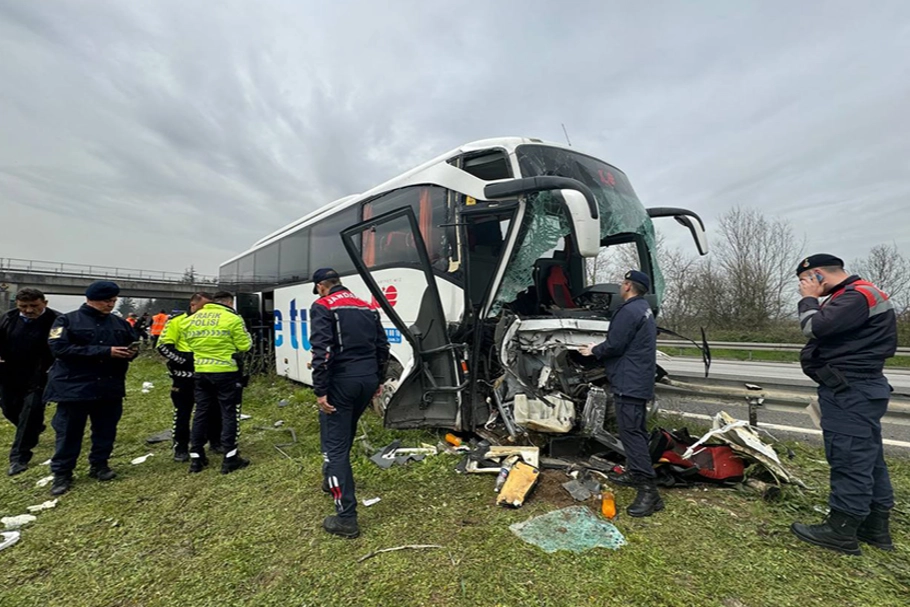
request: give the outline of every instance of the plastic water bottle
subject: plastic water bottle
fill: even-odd
[[[617,513],[616,508],[615,497],[613,493],[609,491],[607,491],[601,494],[601,510],[604,517],[612,521],[615,518]]]

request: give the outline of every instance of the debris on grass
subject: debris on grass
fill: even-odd
[[[166,442],[171,442],[173,439],[173,432],[171,429],[167,429],[152,435],[146,438],[146,444],[152,444]]]
[[[4,525],[5,528],[9,530],[15,530],[38,519],[35,516],[30,514],[24,514],[16,516],[0,518],[0,524]]]
[[[598,546],[615,550],[627,543],[622,534],[613,524],[598,517],[587,506],[573,506],[532,518],[526,521],[513,524],[509,528],[512,532],[525,542],[539,547],[549,553],[564,550],[574,552],[582,552]]]
[[[38,488],[44,487],[51,483],[54,479],[54,475],[49,475],[51,476],[47,476],[40,479],[36,482],[36,487],[40,487]]]
[[[10,547],[15,544],[19,541],[21,535],[19,531],[10,531],[6,532],[0,532],[0,551]]]
[[[401,447],[401,440],[396,440],[380,449],[369,459],[382,469],[387,469],[394,465],[402,465],[406,464],[410,461],[422,461],[427,455],[436,455],[438,451],[437,447],[422,443],[420,447]]]
[[[53,500],[49,500],[37,505],[30,506],[26,507],[29,512],[36,512],[53,508],[57,505],[58,501],[57,498]]]
[[[362,502],[365,507],[369,507],[378,503],[381,501],[381,497],[374,497],[376,498],[363,499]]]
[[[144,463],[148,460],[148,458],[153,456],[155,454],[151,453],[145,454],[147,455],[137,457],[133,459],[129,462],[133,465],[138,465]]]
[[[519,461],[511,468],[499,494],[496,501],[497,505],[504,505],[516,508],[520,507],[524,502],[537,482],[540,474],[539,469],[528,464],[523,461]]]
[[[404,550],[436,549],[440,549],[444,546],[438,545],[405,545],[401,546],[373,551],[357,560],[358,563],[369,559],[379,554]]]

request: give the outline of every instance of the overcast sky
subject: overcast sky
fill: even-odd
[[[910,254],[910,1],[877,1],[861,7],[854,2],[562,2],[523,0],[510,2],[318,2],[52,1],[0,0],[0,256],[180,271],[191,264],[206,274],[265,234],[338,197],[363,190],[462,143],[488,137],[517,135],[564,141],[560,123],[565,122],[574,147],[624,168],[646,206],[687,206],[704,216],[711,230],[719,213],[738,204],[792,220],[812,251],[825,250],[852,259],[879,242],[894,242]]]

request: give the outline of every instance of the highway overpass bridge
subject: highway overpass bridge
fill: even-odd
[[[213,290],[217,285],[217,278],[177,273],[101,266],[7,258],[0,258],[0,310],[9,309],[13,304],[15,293],[20,289],[28,287],[39,289],[47,294],[68,295],[82,295],[89,284],[96,280],[113,280],[121,287],[121,297],[150,298],[187,298],[195,292],[202,290]]]

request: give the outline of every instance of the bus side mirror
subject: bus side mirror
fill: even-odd
[[[705,228],[703,222],[697,214],[687,209],[663,207],[656,207],[647,209],[648,214],[651,218],[672,217],[680,224],[688,228],[695,242],[699,254],[703,256],[708,253],[708,246]]]
[[[600,250],[600,223],[598,219],[592,219],[588,211],[587,202],[583,194],[577,190],[563,189],[558,191],[568,211],[572,224],[572,230],[578,252],[582,257],[590,258],[598,256]]]

